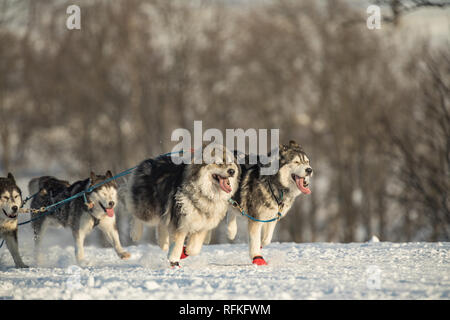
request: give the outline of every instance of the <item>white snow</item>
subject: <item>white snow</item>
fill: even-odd
[[[170,269],[166,260],[166,254],[154,245],[145,244],[127,247],[133,258],[125,262],[118,259],[112,248],[86,247],[86,258],[90,261],[89,265],[81,268],[75,265],[73,246],[49,246],[45,252],[45,265],[28,269],[15,269],[10,255],[5,247],[0,249],[0,299],[450,299],[450,243],[404,243],[370,242],[345,244],[321,243],[272,243],[262,251],[270,266],[257,267],[250,265],[247,244],[225,244],[204,246],[200,255],[183,260],[181,269]],[[25,262],[33,266],[32,246],[21,245],[21,252]]]

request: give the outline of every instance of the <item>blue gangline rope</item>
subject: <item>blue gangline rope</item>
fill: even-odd
[[[254,221],[266,223],[271,222],[276,220],[281,219],[282,215],[281,212],[278,211],[277,213],[277,217],[271,219],[265,220],[258,219],[251,216],[244,211],[246,210],[241,209],[236,201],[232,199],[229,199],[229,201],[232,205],[232,206],[236,208],[240,211],[241,215],[245,216],[250,219]]]

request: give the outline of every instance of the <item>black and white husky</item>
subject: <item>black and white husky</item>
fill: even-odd
[[[189,255],[197,255],[200,251],[209,231],[216,227],[226,214],[230,199],[237,189],[240,169],[231,153],[227,152],[224,147],[219,147],[220,151],[209,153],[216,159],[207,163],[203,161],[201,164],[175,164],[170,156],[165,156],[154,159],[148,159],[139,164],[130,179],[124,192],[125,209],[132,215],[131,239],[138,241],[141,236],[144,224],[158,226],[158,239],[160,247],[164,250],[169,250],[168,257],[171,266],[179,266],[179,260]],[[185,239],[189,240],[184,248]],[[205,155],[206,149],[201,154]]]
[[[130,254],[123,249],[120,242],[118,230],[116,224],[114,209],[117,203],[117,185],[114,181],[110,181],[93,190],[92,192],[86,194],[87,204],[82,196],[64,204],[49,214],[35,213],[31,217],[37,219],[32,222],[34,232],[35,242],[35,251],[37,262],[40,263],[42,259],[41,252],[41,243],[43,234],[47,226],[57,226],[67,227],[71,229],[75,242],[75,253],[78,264],[84,263],[84,241],[86,236],[97,226],[103,233],[107,239],[113,246],[118,256],[122,259],[130,258]],[[37,194],[33,199],[30,207],[36,209],[47,206],[68,198],[72,196],[112,177],[112,173],[108,170],[105,175],[97,175],[91,171],[90,178],[72,183],[47,176],[32,179],[29,183],[29,190],[30,194]]]
[[[281,145],[279,149],[279,156],[273,161],[279,161],[279,169],[275,175],[260,175],[261,165],[250,166],[247,164],[240,165],[242,170],[239,189],[233,197],[233,200],[240,205],[240,209],[255,219],[248,218],[249,246],[250,257],[254,264],[261,265],[267,264],[262,256],[261,251],[262,246],[268,245],[271,241],[278,219],[271,222],[262,222],[254,220],[270,220],[284,217],[292,206],[296,197],[302,194],[310,194],[311,192],[308,187],[310,178],[313,173],[308,157],[301,147],[292,140],[288,145]],[[241,212],[235,208],[229,212],[227,234],[229,239],[232,240],[236,237],[237,227],[236,216]]]
[[[0,176],[0,237],[5,241],[6,245],[12,256],[16,267],[21,268],[27,268],[20,256],[18,246],[18,221],[17,217],[18,211],[21,206],[22,202],[21,190],[17,185],[14,177],[10,172],[6,178]]]

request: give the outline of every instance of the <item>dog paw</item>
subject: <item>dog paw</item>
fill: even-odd
[[[252,263],[256,265],[262,266],[263,265],[268,265],[268,264],[264,259],[262,256],[255,256],[253,259]]]
[[[122,253],[118,253],[119,257],[123,260],[126,260],[130,258],[131,256],[131,254],[127,252],[120,252]]]
[[[78,258],[77,263],[78,266],[84,268],[82,267],[86,267],[90,266],[89,262],[88,261],[83,259],[84,260],[79,260]]]
[[[261,244],[261,248],[268,246],[271,242],[272,241],[266,240],[263,239]]]
[[[181,267],[178,261],[174,261],[176,262],[170,262],[170,267],[173,269],[179,268]]]
[[[29,266],[22,263],[23,264],[20,264],[16,265],[16,268],[29,268]]]
[[[183,246],[183,250],[181,254],[180,259],[184,259],[188,257],[189,256],[186,252],[186,246]]]

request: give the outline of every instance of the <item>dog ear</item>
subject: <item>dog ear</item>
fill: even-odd
[[[302,146],[301,146],[293,140],[290,140],[289,143],[289,147],[294,150],[301,152],[304,152]]]
[[[111,171],[109,170],[107,170],[106,174],[106,178],[112,178],[113,176]]]
[[[9,172],[7,176],[7,178],[13,182],[14,183],[15,183],[15,179],[12,173]]]
[[[287,145],[282,144],[281,143],[279,147],[278,158],[280,166],[280,167],[284,165],[286,163],[286,159],[285,157],[287,152],[289,148]]]
[[[90,177],[91,181],[94,181],[96,178],[96,174],[92,171],[91,170]]]
[[[283,144],[280,144],[279,148],[279,152],[282,153],[286,152],[288,150],[288,146]]]

